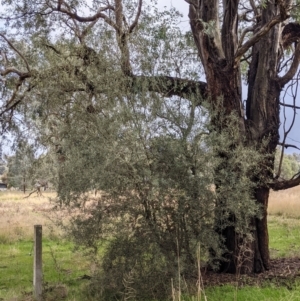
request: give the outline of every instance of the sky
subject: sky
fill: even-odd
[[[188,3],[183,0],[158,0],[158,5],[159,9],[163,9],[165,7],[169,8],[174,7],[183,14],[183,17],[181,21],[180,27],[184,30],[189,30],[190,28],[188,14],[189,7]]]

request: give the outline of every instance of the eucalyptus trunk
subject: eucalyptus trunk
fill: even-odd
[[[264,147],[263,153],[272,155],[264,163],[264,179],[271,179],[274,161],[273,155],[279,140],[278,130],[280,125],[279,116],[279,99],[281,90],[285,81],[277,76],[278,62],[282,53],[280,43],[282,30],[281,23],[287,16],[281,7],[273,1],[268,1],[265,8],[261,10],[261,15],[257,16],[257,26],[254,31],[252,40],[258,35],[257,40],[253,40],[251,46],[251,38],[243,46],[238,39],[238,7],[239,1],[235,0],[229,1],[223,1],[223,16],[222,25],[219,24],[219,0],[200,0],[197,5],[190,4],[189,15],[193,34],[200,58],[204,68],[207,81],[207,90],[213,109],[218,110],[218,106],[221,102],[223,111],[227,114],[234,113],[240,119],[239,126],[241,138],[245,138],[248,145],[260,143],[264,138],[268,138],[267,143]],[[220,270],[235,273],[262,272],[268,269],[270,264],[268,241],[267,212],[269,193],[269,185],[259,185],[254,194],[257,203],[262,207],[262,218],[254,218],[251,224],[254,240],[246,243],[246,251],[240,256],[242,239],[232,226],[221,230],[227,250],[224,261],[220,265]],[[252,56],[248,74],[248,92],[246,110],[243,109],[242,100],[242,91],[240,70],[241,58],[247,52]],[[217,120],[213,120],[214,125],[220,130],[224,125],[219,125]],[[234,215],[229,218],[234,220]],[[218,205],[222,207],[222,202]]]

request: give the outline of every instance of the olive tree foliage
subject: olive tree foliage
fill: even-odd
[[[225,196],[228,201],[222,208],[223,218],[218,220],[219,230],[232,224],[239,228],[239,233],[251,241],[253,237],[249,233],[249,222],[252,217],[258,214],[259,210],[252,197],[254,187],[250,177],[259,175],[259,163],[262,158],[255,149],[241,147],[232,151],[229,145],[238,138],[234,117],[228,118],[229,128],[220,135],[207,127],[207,112],[191,105],[184,99],[174,99],[172,105],[168,100],[150,95],[137,95],[110,99],[109,109],[102,108],[103,116],[82,111],[78,118],[70,118],[70,122],[59,128],[68,135],[64,136],[63,145],[65,160],[60,171],[59,195],[62,207],[67,206],[72,214],[70,233],[78,244],[95,251],[104,246],[106,250],[98,276],[95,281],[100,281],[93,288],[123,296],[130,292],[135,292],[134,298],[142,300],[149,296],[156,297],[170,294],[170,279],[175,278],[178,273],[178,256],[180,260],[181,275],[187,279],[196,278],[197,256],[197,247],[200,246],[206,260],[214,267],[215,260],[223,256],[222,238],[215,230],[215,207],[217,201]],[[217,166],[222,177],[217,193],[213,185],[215,181],[215,170]],[[225,159],[219,157],[220,151],[227,155],[225,161],[230,163],[231,170],[222,168]],[[228,216],[235,213],[235,220],[228,224]],[[100,195],[92,196],[91,189],[99,190]],[[209,257],[208,250],[214,250],[214,257]],[[189,124],[190,131],[182,131]]]

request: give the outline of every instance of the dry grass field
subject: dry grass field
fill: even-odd
[[[28,239],[32,239],[34,225],[39,224],[43,225],[43,232],[45,236],[57,234],[58,229],[54,230],[51,220],[51,209],[53,206],[51,203],[51,198],[55,198],[56,194],[52,192],[44,192],[42,197],[38,197],[36,194],[32,194],[29,198],[23,198],[30,193],[24,195],[24,193],[15,191],[13,192],[0,192],[0,241],[12,241]]]
[[[300,186],[286,190],[278,191],[279,192],[271,191],[269,202],[269,207],[268,211],[270,216],[271,215],[282,216],[290,218],[300,218]]]
[[[54,192],[44,192],[42,197],[38,197],[35,192],[28,198],[23,198],[30,193],[24,194],[21,192],[12,191],[14,192],[0,192],[0,237],[4,240],[4,236],[10,240],[32,238],[33,228],[34,224],[42,224],[44,227],[44,231],[45,235],[50,234],[53,230],[51,220],[51,209],[53,205],[50,199],[54,199],[56,195]],[[268,211],[270,216],[280,216],[288,218],[300,219],[300,186],[291,189],[277,192],[271,191]]]

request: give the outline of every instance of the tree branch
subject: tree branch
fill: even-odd
[[[137,26],[139,17],[140,17],[142,6],[143,0],[139,0],[138,10],[134,21],[133,22],[130,26],[128,32],[131,33],[136,26]]]
[[[282,44],[284,48],[284,49],[288,48],[291,44],[296,42],[299,40],[300,36],[300,24],[293,22],[291,22],[284,26],[282,33]]]
[[[238,47],[242,47],[241,46],[247,33],[249,32],[253,32],[254,30],[254,26],[250,26],[252,27],[248,27],[243,30],[240,37]]]
[[[276,78],[280,86],[282,87],[290,81],[292,80],[292,79],[296,73],[297,72],[300,61],[300,43],[298,43],[296,47],[293,60],[289,70],[287,72],[284,76]]]
[[[17,74],[20,78],[21,79],[29,78],[31,76],[31,72],[23,72],[13,67],[9,67],[2,71],[0,73],[1,76],[5,76],[11,73],[13,73]]]
[[[290,148],[288,147],[299,149],[300,151],[300,148],[296,146],[291,144],[287,144],[279,142],[278,141],[278,145],[283,146],[285,148]]]
[[[115,0],[115,8],[116,26],[116,30],[119,36],[120,35],[123,33],[123,16],[124,18],[123,11],[122,0]]]
[[[287,104],[280,102],[279,104],[283,106],[288,107],[295,109],[300,109],[300,107],[298,106]]]
[[[20,51],[6,38],[4,34],[0,33],[0,35],[8,44],[23,60],[26,66],[28,72],[30,72],[30,68],[28,63],[26,59]]]
[[[156,92],[161,94],[165,97],[177,96],[189,99],[193,98],[193,96],[197,95],[199,101],[199,98],[205,100],[208,95],[207,88],[207,84],[204,82],[185,79],[175,77],[165,76],[155,76],[151,77],[141,76],[133,76],[133,87],[143,86],[146,81],[147,87],[150,92]],[[199,105],[202,103],[198,103],[195,105]]]
[[[281,172],[283,161],[284,150],[283,148],[285,145],[286,140],[288,135],[292,129],[294,125],[296,118],[296,110],[297,109],[293,108],[293,114],[292,121],[289,126],[287,130],[286,127],[286,120],[287,120],[285,107],[284,106],[283,115],[284,119],[283,128],[284,132],[283,136],[283,140],[281,144],[283,146],[281,151],[279,164],[278,169],[278,171],[276,177],[277,178],[279,177]],[[288,88],[286,90],[283,97],[283,103],[285,103],[285,98],[287,94],[288,89],[290,89],[292,97],[293,97],[293,105],[295,106],[299,83],[297,80],[295,83],[290,83]]]
[[[118,27],[115,22],[105,14],[104,15],[103,11],[110,10],[115,10],[113,6],[109,5],[105,7],[100,8],[97,12],[97,13],[91,16],[85,17],[80,16],[76,13],[71,12],[70,10],[62,7],[62,5],[66,6],[68,9],[68,7],[64,1],[60,1],[60,5],[59,5],[52,10],[63,13],[76,20],[82,23],[92,22],[101,18],[102,19],[116,30],[118,30]]]
[[[6,108],[1,111],[0,112],[0,116],[2,116],[6,113],[15,109],[21,102],[24,98],[26,94],[26,92],[28,92],[33,88],[30,86],[24,91],[23,95],[21,95],[15,102],[15,100],[17,96],[18,90],[21,85],[22,82],[20,82],[16,87],[15,91],[14,91],[12,96],[8,102],[6,103],[5,107]]]
[[[90,32],[93,27],[98,21],[98,19],[97,19],[93,21],[82,31],[82,32],[80,36],[81,39],[83,40],[88,33]]]
[[[243,55],[255,44],[270,31],[271,28],[277,24],[283,21],[281,13],[280,15],[278,15],[263,26],[252,36],[249,40],[239,47],[235,55],[235,64],[239,64],[238,63]]]
[[[44,43],[46,44],[42,44],[45,46],[51,49],[57,54],[61,55],[62,53],[52,45],[48,44]]]
[[[0,117],[1,117],[6,113],[10,111],[13,111],[22,100],[25,97],[23,96],[21,97],[16,101],[12,104],[10,105],[7,104],[5,110],[4,108],[1,112],[0,110]],[[16,96],[16,92],[14,90],[14,94],[10,100],[9,103],[13,101],[14,100]]]
[[[189,4],[195,6],[193,7],[198,7],[198,1],[196,0],[183,0]]]
[[[298,173],[296,178],[293,177],[293,178],[289,180],[279,181],[274,182],[269,185],[270,187],[271,188],[276,191],[288,189],[300,185],[300,177],[299,173]]]
[[[254,13],[256,18],[258,18],[259,14],[258,10],[254,1],[255,0],[250,0],[250,4]]]

